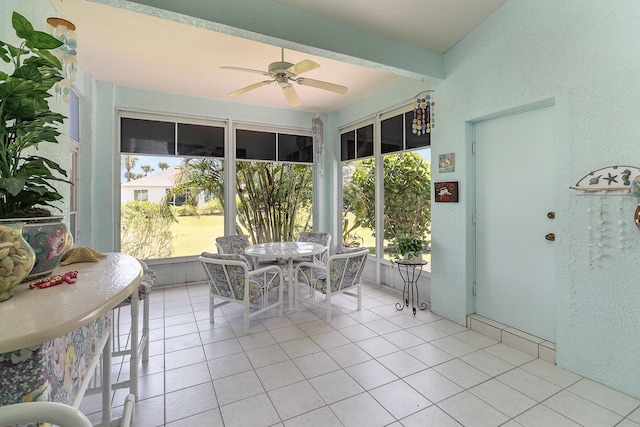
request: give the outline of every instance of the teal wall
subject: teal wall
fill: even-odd
[[[613,165],[640,166],[640,123],[637,118],[640,107],[640,60],[637,54],[640,37],[640,3],[634,0],[606,2],[575,0],[510,0],[478,28],[444,56],[446,78],[437,91],[438,126],[432,155],[456,152],[456,172],[445,176],[434,171],[432,180],[460,180],[463,193],[459,205],[436,204],[433,209],[433,248],[432,303],[434,311],[462,324],[466,314],[474,311],[471,287],[473,276],[473,229],[471,224],[473,176],[470,137],[471,122],[480,118],[547,100],[554,101],[556,112],[556,163],[557,241],[556,339],[558,365],[640,398],[640,291],[637,257],[640,246],[640,232],[630,226],[625,250],[619,249],[618,220],[620,206],[624,209],[625,221],[631,221],[637,201],[629,196],[610,196],[603,201],[612,219],[606,226],[614,230],[604,242],[605,256],[590,267],[588,249],[589,203],[599,203],[599,197],[579,195],[568,188],[592,170]],[[505,199],[503,208],[509,210],[509,200]]]
[[[457,204],[435,204],[433,208],[433,239],[432,310],[463,325],[467,314],[473,312],[473,229],[471,224],[473,176],[470,143],[471,121],[547,100],[555,102],[557,130],[557,253],[556,332],[558,365],[640,398],[640,294],[636,258],[640,244],[640,234],[630,234],[627,249],[621,251],[613,241],[606,249],[607,256],[591,268],[588,264],[588,196],[576,195],[567,188],[592,170],[615,164],[640,166],[640,123],[637,119],[640,103],[640,65],[637,53],[640,36],[640,4],[635,0],[604,2],[577,0],[510,0],[453,49],[441,57],[425,51],[424,74],[436,80],[408,80],[347,109],[324,116],[326,151],[321,182],[322,224],[336,233],[339,229],[336,198],[338,170],[337,129],[409,100],[424,88],[435,89],[437,127],[433,137],[433,155],[456,152],[456,171],[444,177],[434,171],[433,180],[459,180],[462,200]],[[83,141],[81,178],[83,183],[81,206],[82,228],[87,234],[82,243],[103,250],[112,249],[116,220],[117,149],[115,108],[130,108],[251,121],[291,126],[309,126],[312,115],[285,111],[239,107],[228,103],[139,91],[96,82],[87,75],[83,81],[83,106],[91,113],[91,122],[82,124],[89,141]],[[379,49],[389,42],[372,37],[362,63],[378,61],[380,68],[395,68],[403,76],[417,73],[412,61],[397,57],[412,49]],[[285,34],[266,27],[254,28],[249,20],[234,23],[244,28],[239,33],[263,30],[265,42],[279,36],[292,46],[311,53],[333,48],[330,40],[304,48],[305,30],[290,26]],[[43,20],[43,12],[32,3],[50,10],[49,1],[4,0],[0,15],[5,23],[9,8]],[[339,56],[355,62],[357,48],[349,45]],[[445,80],[433,69],[441,59]],[[614,197],[609,204],[625,203],[630,209],[632,204]],[[355,46],[367,39],[354,33]],[[371,57],[373,50],[386,58]],[[167,7],[176,7],[177,2],[165,2]],[[7,30],[0,26],[2,38]],[[102,0],[109,3],[132,3]]]

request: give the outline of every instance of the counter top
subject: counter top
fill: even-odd
[[[134,291],[142,280],[143,272],[141,264],[132,256],[121,253],[108,253],[107,257],[97,262],[78,263],[57,267],[53,274],[63,274],[69,271],[78,270],[77,282],[71,285],[66,283],[43,289],[29,289],[29,283],[23,283],[14,288],[14,297],[0,304],[0,354],[37,345],[64,335],[103,315],[109,310],[114,308]]]

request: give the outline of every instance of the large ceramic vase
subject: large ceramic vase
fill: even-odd
[[[0,224],[0,302],[10,299],[13,295],[13,288],[24,280],[29,274],[35,262],[35,252],[31,247],[24,239],[22,233],[25,222],[6,222],[2,221]]]
[[[23,229],[23,237],[34,250],[36,257],[35,265],[24,281],[30,281],[50,275],[59,264],[64,252],[74,244],[71,235],[68,231],[66,224],[62,222],[63,217],[44,217],[42,218],[32,218],[26,219],[26,224]]]

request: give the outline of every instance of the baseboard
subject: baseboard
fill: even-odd
[[[508,346],[532,355],[548,362],[555,364],[556,347],[554,343],[545,340],[492,320],[476,314],[467,315],[467,327],[472,330],[487,336]]]

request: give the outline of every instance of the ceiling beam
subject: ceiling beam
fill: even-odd
[[[89,0],[94,2],[121,8],[226,34],[283,47],[294,50],[415,79],[444,79],[443,55],[411,44],[394,40],[357,28],[323,18],[268,0],[197,0],[185,1],[163,0]]]

